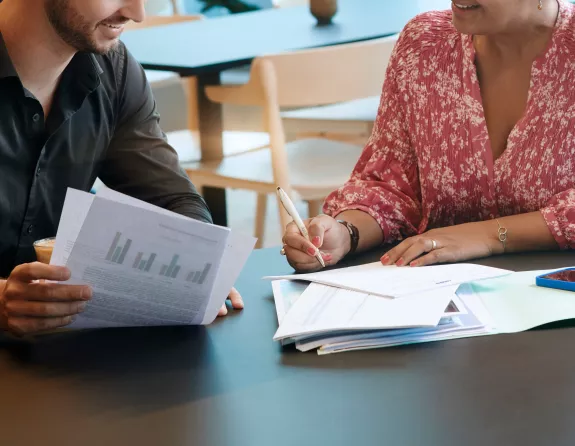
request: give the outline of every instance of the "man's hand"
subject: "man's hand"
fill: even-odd
[[[54,283],[44,283],[43,280],[54,281],[67,281],[70,277],[70,271],[66,268],[35,262],[18,266],[14,269],[0,293],[0,328],[9,331],[18,336],[34,334],[66,326],[72,322],[77,314],[81,313],[92,296],[92,290],[89,286],[65,285]]]
[[[228,296],[228,300],[230,300],[233,308],[237,310],[240,310],[244,308],[244,304],[240,294],[235,288],[232,288]],[[224,316],[228,314],[227,304],[224,304],[219,311],[218,316]]]

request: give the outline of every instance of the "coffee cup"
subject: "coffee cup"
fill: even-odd
[[[55,236],[50,238],[47,238],[34,242],[34,248],[36,253],[37,261],[42,263],[49,264],[50,262],[56,240]]]

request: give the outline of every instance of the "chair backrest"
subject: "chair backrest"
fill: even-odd
[[[309,0],[272,0],[272,3],[274,7],[279,8],[297,6],[304,6],[309,4]]]
[[[301,107],[325,105],[380,95],[387,66],[398,36],[399,35],[369,41],[260,57],[255,59],[252,65],[252,74],[256,83],[260,76],[261,65],[265,64],[273,66],[278,107]]]
[[[126,29],[130,30],[147,28],[157,26],[167,25],[198,20],[202,20],[204,16],[199,14],[197,15],[171,15],[167,16],[159,15],[151,15],[147,16],[143,22],[138,23],[131,21],[126,24]]]

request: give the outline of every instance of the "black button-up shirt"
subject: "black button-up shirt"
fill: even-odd
[[[97,177],[112,189],[199,220],[211,222],[211,217],[205,203],[180,167],[176,153],[168,144],[159,126],[159,118],[152,93],[141,67],[121,44],[114,50],[103,56],[77,52],[63,74],[50,113],[45,120],[41,103],[21,84],[0,33],[0,277],[6,277],[17,264],[35,260],[33,241],[56,235],[67,187],[89,191]]]

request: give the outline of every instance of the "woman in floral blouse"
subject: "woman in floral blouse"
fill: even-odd
[[[374,130],[348,182],[326,199],[323,215],[306,221],[313,241],[305,240],[293,224],[286,229],[283,250],[292,266],[301,272],[320,268],[314,254],[318,248],[327,264],[335,264],[350,252],[368,249],[384,243],[403,241],[381,259],[384,264],[421,266],[435,263],[459,261],[506,252],[575,248],[575,7],[566,0],[453,0],[452,11],[430,12],[414,18],[402,32],[389,65]]]

